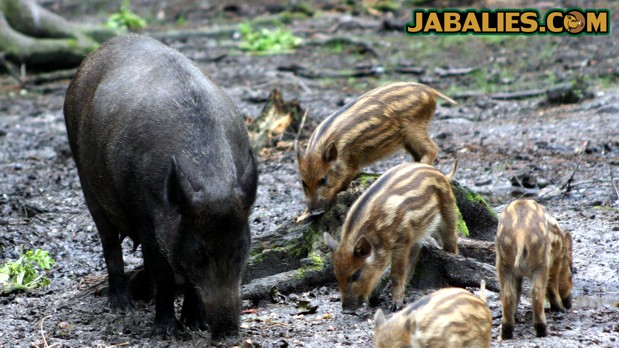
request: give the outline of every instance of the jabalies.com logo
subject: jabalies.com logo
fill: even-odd
[[[484,9],[479,10],[475,9],[460,10],[456,9],[446,9],[412,10],[412,22],[406,24],[405,31],[410,35],[427,34],[571,34],[606,35],[610,33],[610,11],[606,9],[585,9],[571,8],[569,9],[552,9],[547,11],[543,17],[537,9],[498,9],[494,10]]]

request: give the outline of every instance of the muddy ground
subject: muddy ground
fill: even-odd
[[[306,2],[316,12],[309,18],[274,0],[268,6],[244,4],[226,6],[194,1],[133,1],[133,8],[152,23],[144,33],[154,35],[191,58],[220,83],[247,117],[257,117],[271,89],[278,88],[286,100],[297,99],[313,118],[321,120],[350,99],[389,81],[407,80],[424,82],[459,100],[458,106],[439,106],[429,132],[441,148],[437,166],[447,173],[455,156],[461,163],[455,179],[483,194],[497,212],[513,199],[526,195],[542,202],[574,237],[575,305],[568,313],[548,313],[550,336],[535,339],[529,299],[521,300],[514,340],[499,342],[501,309],[497,293],[489,292],[488,303],[493,315],[493,347],[619,347],[619,198],[610,178],[619,186],[619,34],[595,37],[539,36],[530,37],[500,36],[407,37],[401,30],[390,30],[385,23],[402,23],[410,17],[411,2],[405,2],[395,13],[382,15],[348,7],[344,1]],[[111,313],[105,296],[83,291],[106,274],[99,239],[84,202],[66,138],[62,109],[67,80],[21,87],[7,74],[0,74],[0,261],[16,258],[21,247],[48,249],[57,262],[48,275],[53,280],[49,288],[0,297],[0,347],[206,346],[210,340],[207,332],[186,332],[179,340],[161,341],[149,337],[154,319],[154,306],[140,302],[132,312]],[[371,347],[374,309],[367,309],[357,316],[343,315],[334,283],[301,293],[288,294],[285,303],[245,303],[240,340],[227,344],[262,347]],[[303,196],[292,151],[282,148],[263,153],[260,159],[260,186],[251,221],[253,235],[265,234],[302,212]],[[250,21],[259,27],[281,23],[304,39],[303,45],[286,55],[255,55],[238,50],[237,23]],[[48,0],[41,3],[73,20],[91,22],[104,20],[120,1]],[[515,100],[498,100],[496,93],[545,89],[576,81],[577,90],[589,90],[593,97],[571,104],[547,104],[545,95]],[[341,77],[302,77],[281,69],[295,64],[316,73],[351,73]],[[365,170],[379,173],[410,158],[401,152]],[[295,304],[304,297],[319,307],[314,314],[296,315]],[[524,190],[512,185],[511,177],[534,177],[538,186]],[[554,1],[553,6],[609,7],[604,1],[578,2]],[[141,264],[140,253],[131,254],[128,242],[124,255],[128,270]],[[410,289],[406,298],[409,303],[433,289]],[[183,34],[195,30],[219,31],[220,34],[189,36]],[[355,67],[376,72],[373,76],[354,76]],[[330,44],[310,44],[335,37],[342,39]],[[570,191],[561,185],[573,174]],[[388,290],[379,306],[388,309]],[[504,7],[524,6],[526,2],[513,2]],[[615,5],[612,26],[618,25]],[[306,129],[301,138],[307,137],[312,129]],[[577,169],[578,156],[584,151]],[[474,1],[469,6],[483,5]]]

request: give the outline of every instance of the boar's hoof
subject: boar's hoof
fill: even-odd
[[[397,312],[403,308],[403,304],[392,304],[390,308],[391,312],[393,313]]]
[[[211,335],[213,340],[218,340],[231,341],[231,342],[237,339],[240,335],[238,327],[234,327],[222,328],[213,327],[212,329],[211,327]]]
[[[501,335],[502,339],[511,339],[513,338],[513,334],[514,326],[511,324],[503,324],[502,327]]]
[[[179,337],[179,325],[175,318],[172,317],[171,319],[161,320],[155,323],[155,326],[151,336],[160,338],[164,340],[173,338],[175,339]]]
[[[115,293],[110,294],[109,299],[110,308],[114,311],[123,311],[129,308],[133,308],[133,304],[126,289],[123,291],[118,291]]]
[[[181,315],[181,321],[188,329],[193,330],[200,330],[205,331],[209,329],[205,316],[200,314],[198,310],[185,310],[184,306]]]
[[[566,310],[563,305],[562,303],[552,303],[551,301],[550,306],[552,311],[559,312],[566,312]]]
[[[563,299],[562,300],[563,305],[566,310],[573,308],[572,307],[572,295],[569,295],[567,298]]]
[[[539,337],[546,337],[547,335],[547,325],[543,323],[538,323],[534,325],[534,327],[536,331],[536,336]]]

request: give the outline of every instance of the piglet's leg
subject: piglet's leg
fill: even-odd
[[[502,267],[497,267],[497,271],[501,290],[501,299],[503,311],[502,320],[502,328],[501,335],[503,339],[511,339],[513,336],[513,332],[515,325],[515,316],[516,316],[518,300],[517,295],[519,292],[517,288],[517,282],[513,274],[513,270]],[[499,260],[496,265],[500,265]]]
[[[547,329],[546,318],[544,310],[544,301],[545,297],[547,276],[547,272],[538,272],[532,276],[533,282],[531,292],[531,301],[533,308],[533,316],[534,328],[535,328],[537,337],[543,337],[547,336]]]
[[[405,289],[408,280],[416,264],[419,252],[419,246],[416,244],[409,248],[399,248],[392,251],[391,270],[390,274],[392,282],[392,306],[391,310],[394,312],[402,308]]]

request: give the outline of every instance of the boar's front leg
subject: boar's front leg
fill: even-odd
[[[185,285],[184,300],[181,315],[181,320],[188,328],[192,329],[207,330],[209,326],[206,319],[205,306],[201,298],[191,284],[186,283]]]
[[[559,276],[559,271],[561,266],[560,262],[555,262],[552,268],[549,273],[550,273],[547,284],[546,295],[549,301],[551,308],[551,310],[556,311],[565,312],[566,308],[564,307],[563,302],[560,295],[559,288],[560,283]]]
[[[124,265],[120,235],[118,229],[110,222],[102,208],[94,196],[85,188],[83,189],[86,203],[97,227],[101,239],[106,265],[108,272],[109,294],[109,303],[111,308],[115,310],[123,310],[130,306],[132,306],[128,291],[128,286],[124,272]]]
[[[406,285],[413,273],[418,259],[420,247],[417,243],[414,243],[407,248],[397,248],[392,251],[391,271],[390,273],[392,284],[392,305],[391,309],[394,313],[403,307],[403,301]]]
[[[172,267],[169,264],[164,256],[159,249],[153,237],[147,239],[143,239],[143,249],[144,263],[145,267],[149,272],[155,286],[155,306],[156,310],[154,331],[152,336],[158,336],[164,339],[178,335],[179,324],[176,320],[174,310],[175,279]]]

